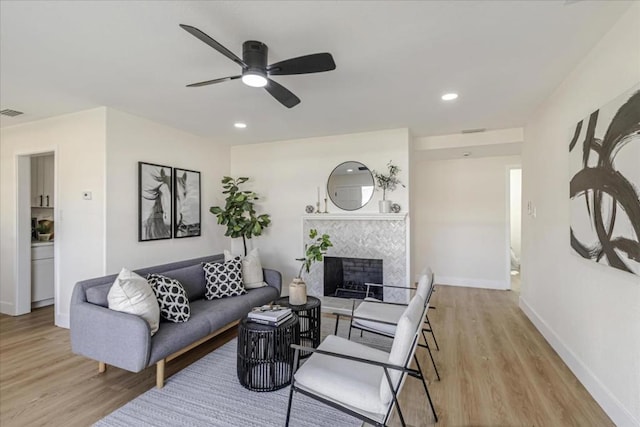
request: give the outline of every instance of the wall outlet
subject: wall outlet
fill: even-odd
[[[92,198],[92,192],[90,191],[84,191],[82,194],[82,198],[85,200],[91,200]]]

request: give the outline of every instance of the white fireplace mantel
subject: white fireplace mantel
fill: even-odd
[[[404,221],[408,213],[376,213],[340,214],[329,213],[325,214],[321,213],[317,213],[313,214],[307,214],[303,215],[303,220],[328,220],[332,221],[359,220],[368,220],[366,221],[375,220],[400,221]]]

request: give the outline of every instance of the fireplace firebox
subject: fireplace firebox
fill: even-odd
[[[380,259],[370,259],[335,257],[328,257],[324,256],[324,296],[343,298],[353,298],[362,299],[366,297],[372,297],[383,300],[383,287],[367,286],[366,283],[383,284],[383,261]]]

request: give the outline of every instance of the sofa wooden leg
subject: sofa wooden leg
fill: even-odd
[[[162,359],[156,363],[157,370],[156,371],[156,385],[158,389],[163,388],[164,384],[165,370],[165,359]]]
[[[105,362],[99,362],[98,367],[98,372],[100,373],[104,373],[106,370],[107,366]]]

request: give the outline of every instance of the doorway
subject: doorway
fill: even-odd
[[[520,270],[521,248],[521,208],[522,178],[522,171],[520,166],[508,168],[508,184],[509,189],[508,206],[509,213],[508,217],[509,229],[508,233],[509,237],[509,250],[508,258],[510,285],[511,291],[520,292]]]
[[[57,270],[55,221],[56,217],[56,165],[55,150],[17,155],[17,214],[16,247],[17,267],[15,297],[15,315],[28,314],[33,309],[55,304],[57,287]]]

